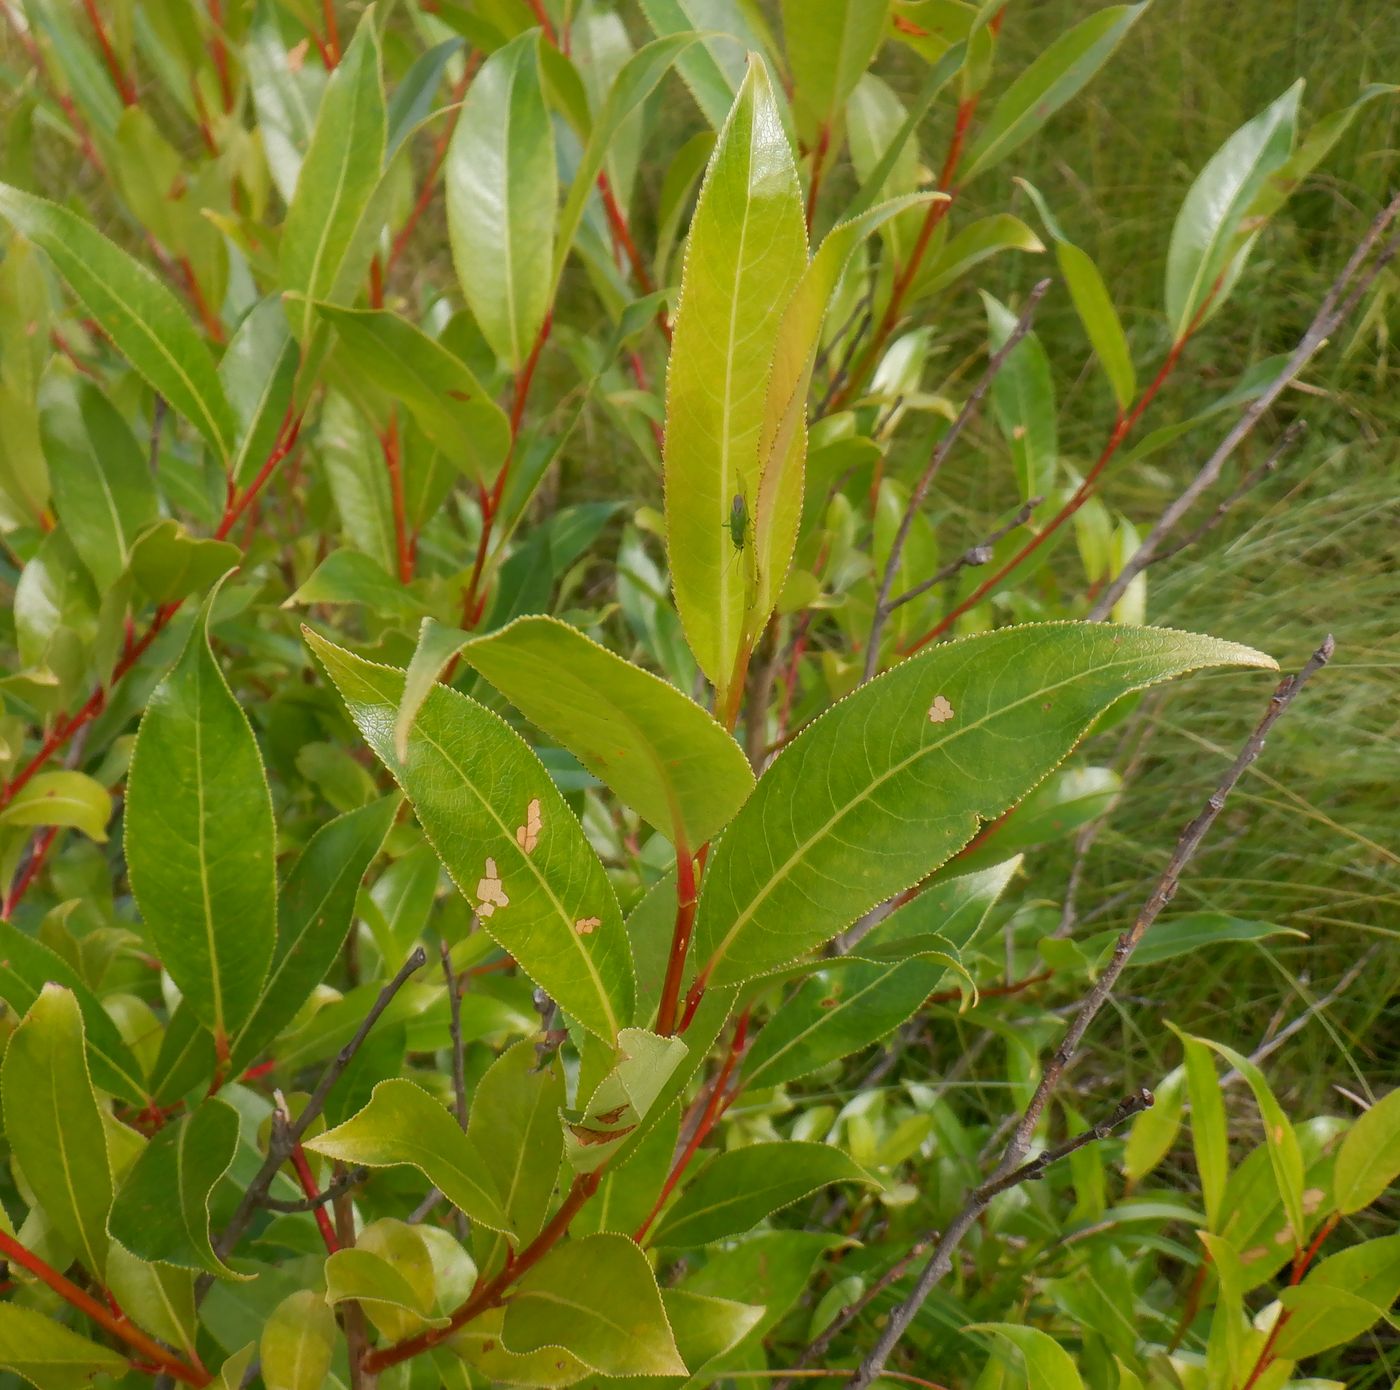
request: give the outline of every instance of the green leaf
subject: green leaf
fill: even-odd
[[[533,1040],[525,1039],[512,1046],[494,1061],[478,1083],[472,1097],[467,1137],[476,1147],[495,1182],[509,1226],[521,1242],[532,1240],[544,1224],[560,1169],[564,1143],[558,1116],[566,1098],[562,1069],[556,1058],[541,1067]]]
[[[1281,935],[1306,938],[1306,933],[1269,922],[1244,920],[1221,913],[1208,911],[1189,914],[1156,924],[1140,946],[1134,952],[1129,964],[1135,968],[1151,966],[1185,955],[1197,954],[1213,946],[1229,943],[1258,941]],[[1086,956],[1102,955],[1106,960],[1118,938],[1118,933],[1100,933],[1080,943]]]
[[[7,922],[0,922],[0,997],[17,1017],[27,1014],[50,981],[72,992],[80,1008],[93,1081],[99,1088],[134,1105],[144,1105],[149,1097],[138,1064],[96,994],[85,984],[71,965],[46,945]]]
[[[953,236],[934,254],[925,259],[910,291],[910,299],[916,299],[931,296],[961,280],[972,268],[1004,251],[1013,250],[1037,255],[1044,251],[1044,245],[1029,227],[1018,218],[1008,213],[996,213],[972,222]]]
[[[617,656],[572,627],[551,617],[524,617],[488,637],[467,643],[461,655],[543,732],[569,750],[625,803],[679,846],[692,852],[728,823],[753,788],[753,773],[737,742],[707,712],[668,683]]]
[[[118,1304],[132,1321],[192,1359],[196,1356],[198,1328],[194,1272],[162,1264],[151,1264],[141,1260],[116,1241],[109,1245],[106,1284]]]
[[[1000,97],[968,154],[963,183],[999,163],[1036,132],[1057,112],[1083,89],[1149,7],[1149,3],[1110,6],[1096,12],[1056,38]]]
[[[43,1390],[86,1390],[95,1376],[123,1377],[129,1369],[127,1361],[121,1355],[82,1336],[37,1310],[7,1302],[0,1303],[0,1365],[16,1373]]]
[[[362,224],[374,206],[386,149],[387,121],[375,11],[372,6],[362,14],[352,42],[328,81],[283,227],[280,250],[281,288],[304,296],[308,302],[335,299],[338,286],[362,254]],[[304,341],[314,321],[311,303],[294,301],[289,313],[295,336]]]
[[[361,370],[382,390],[406,406],[430,441],[470,478],[490,486],[506,457],[510,443],[509,421],[463,361],[401,316],[382,310],[353,310],[316,303],[313,309],[332,325]]]
[[[159,957],[193,1011],[221,1046],[248,1020],[258,1002],[276,939],[275,828],[268,784],[253,731],[223,677],[209,644],[210,605],[206,605],[179,661],[153,693],[138,731],[127,783],[125,849],[132,889]]]
[[[1011,352],[990,387],[994,419],[1009,445],[1022,500],[1046,496],[1053,485],[1058,457],[1057,412],[1053,378],[1047,354],[1034,333],[1027,333]],[[1017,316],[992,296],[982,292],[989,328],[989,353],[999,352],[1016,326]]]
[[[238,429],[208,349],[176,298],[152,273],[72,211],[0,183],[0,212],[20,233],[44,250],[92,317],[142,377],[202,434],[223,462],[229,458]]]
[[[91,839],[105,844],[112,810],[110,794],[100,784],[86,774],[65,770],[39,773],[23,786],[0,814],[0,825],[72,827],[79,829]]]
[[[446,668],[456,657],[471,634],[461,629],[445,627],[430,617],[424,617],[420,625],[418,640],[406,671],[403,697],[395,717],[394,734],[395,757],[402,763],[408,759],[408,742],[413,723],[424,701]]]
[[[1258,229],[1246,215],[1273,175],[1285,164],[1292,152],[1303,82],[1299,80],[1263,111],[1233,133],[1208,162],[1187,193],[1173,228],[1167,259],[1165,301],[1166,313],[1174,338],[1178,340],[1195,324],[1223,302]]]
[[[228,399],[240,423],[238,443],[227,469],[235,485],[243,487],[250,483],[273,452],[288,418],[301,351],[289,330],[287,315],[280,296],[270,295],[254,304],[232,337],[219,364],[219,373]]]
[[[558,1245],[520,1280],[506,1310],[501,1335],[504,1347],[517,1355],[559,1346],[593,1369],[607,1376],[686,1375],[687,1369],[678,1352],[650,1265],[640,1249],[626,1236],[597,1234]]]
[[[690,49],[677,60],[677,68],[703,116],[716,131],[722,128],[733,104],[742,74],[733,72],[737,53],[757,47],[756,43],[746,41],[753,36],[733,0],[649,0],[640,0],[640,8],[657,36],[667,37],[702,29],[715,31],[700,46]]]
[[[309,1288],[289,1294],[270,1315],[262,1332],[259,1349],[262,1379],[268,1390],[320,1390],[327,1382],[338,1336],[335,1318],[325,1299]]]
[[[1190,1104],[1192,1144],[1206,1213],[1206,1225],[1211,1232],[1218,1233],[1222,1227],[1222,1207],[1229,1170],[1228,1137],[1223,1096],[1214,1065],[1204,1044],[1195,1038],[1179,1033],[1183,1047],[1188,1099]]]
[[[1336,1207],[1345,1216],[1366,1208],[1378,1199],[1400,1174],[1400,1088],[1380,1099],[1354,1123],[1345,1135],[1337,1155],[1333,1181]]]
[[[756,634],[744,632],[750,594],[757,587],[753,552],[735,545],[731,524],[739,498],[746,518],[754,517],[760,481],[762,432],[767,408],[765,387],[773,362],[783,310],[806,270],[806,240],[799,180],[765,68],[755,57],[716,146],[701,189],[687,245],[667,381],[665,476],[667,542],[677,603],[689,644],[704,672],[721,691],[729,685],[741,650]]]
[[[139,1258],[234,1279],[246,1278],[227,1267],[213,1250],[210,1237],[210,1200],[214,1190],[232,1163],[238,1148],[239,1114],[229,1103],[211,1096],[190,1113],[168,1123],[153,1136],[126,1177],[114,1201],[108,1226],[113,1237]]]
[[[11,1036],[0,1071],[6,1138],[29,1186],[50,1225],[79,1256],[90,1275],[99,1282],[104,1278],[108,1247],[107,1219],[114,1191],[102,1116],[88,1073],[81,1011],[72,992],[48,983]]]
[[[710,1244],[730,1236],[746,1233],[770,1214],[832,1184],[847,1182],[870,1184],[875,1180],[841,1150],[821,1143],[782,1141],[750,1145],[718,1154],[689,1183],[681,1198],[667,1211],[654,1235],[655,1245],[686,1248]]]
[[[182,524],[172,519],[164,519],[146,531],[136,540],[131,552],[130,568],[137,585],[153,603],[164,605],[207,591],[219,578],[242,561],[242,552],[231,542],[190,536]]]
[[[962,1329],[966,1332],[989,1332],[1011,1343],[1020,1353],[1019,1359],[1023,1362],[1028,1383],[1037,1390],[1083,1390],[1083,1383],[1070,1355],[1054,1338],[1036,1328],[1019,1324],[1001,1323],[970,1324]]]
[[[1280,1358],[1296,1359],[1312,1355],[1355,1339],[1386,1314],[1400,1295],[1400,1234],[1361,1242],[1320,1262],[1300,1286],[1284,1290],[1279,1297],[1290,1314],[1279,1330],[1275,1351]]]
[[[424,611],[424,604],[385,570],[380,562],[368,554],[346,549],[331,551],[283,606],[319,604],[334,605],[363,605],[378,613],[406,621],[420,617]]]
[[[1259,1068],[1247,1058],[1225,1045],[1208,1039],[1197,1040],[1217,1053],[1242,1075],[1253,1093],[1263,1122],[1265,1141],[1281,1199],[1290,1221],[1292,1242],[1295,1247],[1300,1246],[1306,1229],[1303,1203],[1304,1181],[1304,1164],[1294,1128],[1278,1102]]]
[[[393,1341],[409,1336],[427,1327],[446,1327],[449,1319],[432,1313],[432,1269],[429,1255],[420,1233],[414,1228],[395,1221],[391,1224],[399,1229],[398,1247],[392,1258],[360,1245],[333,1253],[325,1262],[326,1301],[333,1306],[348,1299],[358,1301],[380,1334]],[[427,1273],[426,1290],[412,1276],[415,1252],[421,1270]]]
[[[305,1142],[306,1148],[346,1163],[375,1167],[408,1165],[416,1168],[457,1207],[473,1220],[496,1231],[511,1232],[512,1228],[502,1208],[493,1176],[475,1144],[471,1143],[447,1110],[421,1087],[406,1079],[389,1079],[375,1086],[369,1103],[343,1124]]]
[[[277,936],[267,980],[252,1016],[234,1038],[230,1051],[229,1072],[238,1075],[289,1025],[304,1002],[325,977],[341,949],[352,924],[352,916],[361,881],[387,836],[401,802],[391,795],[329,821],[315,832],[280,890],[278,906]]]
[[[121,577],[138,534],[158,519],[158,501],[148,462],[120,413],[94,384],[81,378],[74,384],[71,396],[50,397],[41,413],[41,433],[52,485],[56,509],[78,553],[100,590],[110,589]]]
[[[1244,647],[1170,630],[1066,623],[1026,626],[961,639],[907,661],[865,686],[817,719],[772,762],[709,861],[695,926],[695,956],[711,985],[737,983],[789,962],[826,941],[868,909],[924,878],[970,840],[980,824],[1000,816],[1055,768],[1101,712],[1124,694],[1206,665],[1274,666],[1270,658]]]
[[[783,0],[781,8],[786,47],[793,80],[793,102],[798,131],[805,145],[814,145],[831,129],[838,113],[873,60],[885,36],[889,0]]]
[[[393,749],[393,723],[403,698],[404,672],[363,660],[308,632],[306,638],[335,682],[360,732],[409,797],[428,839],[494,939],[580,1024],[608,1041],[632,1015],[633,981],[626,938],[613,890],[578,823],[543,766],[515,732],[485,708],[443,685],[432,688],[415,723],[406,761],[399,762]],[[536,826],[534,850],[526,851],[532,822]]]
[[[556,213],[555,140],[541,82],[537,31],[531,30],[491,54],[472,81],[445,162],[448,224],[456,273],[468,304],[490,347],[516,371],[528,357],[551,307]]]
[[[1172,1147],[1179,1133],[1184,1107],[1184,1090],[1186,1073],[1184,1065],[1171,1071],[1154,1089],[1154,1104],[1135,1118],[1125,1143],[1122,1164],[1124,1173],[1129,1182],[1136,1184],[1157,1167]]]
[[[753,1330],[764,1316],[765,1309],[761,1306],[696,1293],[680,1288],[664,1288],[662,1292],[662,1301],[682,1359],[696,1375],[710,1363],[731,1350]]]

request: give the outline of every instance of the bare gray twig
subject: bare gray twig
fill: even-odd
[[[285,1200],[264,1196],[259,1205],[273,1211],[290,1214],[310,1212],[334,1201],[339,1194],[368,1180],[369,1170],[360,1166],[347,1171],[344,1175],[333,1179],[317,1197],[294,1200]]]

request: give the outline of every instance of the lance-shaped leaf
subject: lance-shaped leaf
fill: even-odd
[[[210,1197],[231,1164],[238,1147],[239,1113],[225,1101],[210,1096],[191,1113],[167,1124],[153,1136],[125,1179],[113,1205],[108,1226],[113,1237],[139,1258],[234,1279],[244,1278],[223,1264],[213,1249],[210,1236]]]
[[[655,1233],[654,1243],[661,1246],[690,1247],[704,1245],[749,1231],[767,1216],[826,1186],[843,1182],[871,1184],[873,1179],[841,1150],[826,1144],[794,1141],[755,1144],[723,1152],[710,1161],[690,1183],[678,1201],[667,1212]]]
[[[1222,1229],[1223,1202],[1229,1171],[1228,1133],[1223,1097],[1214,1065],[1207,1048],[1200,1040],[1180,1034],[1184,1051],[1184,1065],[1190,1109],[1192,1143],[1205,1210],[1207,1227],[1214,1233]]]
[[[510,439],[509,422],[464,361],[401,316],[381,310],[353,310],[318,304],[315,311],[332,324],[359,371],[408,408],[429,440],[470,478],[490,485],[506,456]]]
[[[703,115],[715,130],[722,129],[743,76],[742,53],[762,46],[734,0],[645,0],[640,0],[640,7],[653,31],[662,37],[700,30],[708,32],[702,44],[687,51],[677,61],[677,69]]]
[[[139,1066],[96,994],[84,982],[69,963],[40,941],[6,922],[0,922],[0,997],[15,1015],[26,1015],[50,982],[71,991],[80,1009],[93,1082],[100,1089],[135,1105],[146,1105],[148,1097]]]
[[[120,1379],[130,1370],[127,1360],[117,1352],[92,1341],[37,1310],[7,1301],[0,1304],[0,1365],[44,1390],[86,1390],[96,1376],[102,1375]]]
[[[1022,500],[1045,496],[1053,483],[1058,452],[1056,404],[1053,378],[1047,354],[1034,333],[1027,333],[1013,348],[990,386],[993,416],[1010,449]],[[990,294],[982,293],[988,321],[990,355],[1000,350],[1014,330],[1018,318]]]
[[[328,1381],[338,1333],[335,1317],[326,1300],[313,1290],[303,1289],[288,1295],[274,1310],[264,1326],[259,1347],[263,1381],[269,1390],[320,1390]]]
[[[173,408],[193,424],[224,461],[228,459],[238,432],[236,420],[225,396],[209,350],[174,295],[152,273],[72,211],[0,183],[0,215],[47,254],[81,302],[126,359]]]
[[[1298,108],[1303,86],[1301,79],[1261,112],[1231,135],[1206,165],[1188,192],[1174,225],[1167,256],[1165,306],[1170,329],[1177,339],[1219,307],[1228,295],[1258,230],[1255,219],[1246,217],[1252,205],[1269,184],[1269,178],[1285,165],[1293,150]]]
[[[923,205],[942,195],[923,195],[891,200],[831,229],[807,267],[782,315],[769,376],[758,450],[760,474],[754,518],[755,585],[745,612],[748,633],[760,632],[777,600],[791,561],[801,515],[806,447],[806,401],[822,327],[828,307],[854,250],[866,237],[907,208]]]
[[[386,148],[387,122],[375,12],[372,5],[361,17],[354,39],[328,81],[282,232],[280,258],[282,288],[306,297],[293,302],[289,314],[297,339],[304,339],[314,322],[310,301],[330,299],[344,276],[347,256],[363,256],[362,222],[373,210]]]
[[[1289,1288],[1279,1296],[1290,1316],[1280,1325],[1276,1348],[1280,1358],[1294,1359],[1315,1354],[1356,1338],[1387,1314],[1400,1294],[1400,1235],[1391,1235],[1361,1242],[1320,1262],[1301,1285]]]
[[[1083,1383],[1071,1357],[1053,1337],[1037,1328],[1011,1323],[972,1324],[963,1330],[989,1332],[1011,1343],[1019,1353],[1017,1359],[1023,1362],[1028,1383],[1040,1390],[1083,1390]]]
[[[885,36],[889,0],[784,0],[781,8],[787,53],[793,77],[793,106],[799,135],[806,145],[824,144],[839,111],[871,63]]]
[[[623,1235],[597,1234],[558,1245],[520,1280],[506,1310],[500,1338],[505,1349],[518,1355],[550,1347],[560,1347],[593,1369],[606,1376],[685,1375],[687,1369],[678,1352],[651,1266],[637,1245]]]
[[[972,838],[980,824],[1003,814],[1055,768],[1107,707],[1128,692],[1207,665],[1275,666],[1264,654],[1215,639],[1166,630],[1065,623],[1012,628],[962,639],[902,663],[826,712],[773,761],[709,861],[697,917],[694,955],[712,984],[738,983],[819,946],[867,910],[929,874]]]
[[[269,787],[251,726],[225,681],[208,643],[209,604],[178,662],[153,694],[137,734],[127,785],[125,848],[132,888],[160,959],[199,1019],[223,1046],[250,1016],[257,1003],[274,946],[276,927],[275,834]]]
[[[537,31],[531,29],[491,55],[474,78],[452,138],[445,165],[448,225],[457,276],[468,304],[491,348],[514,369],[519,369],[528,356],[551,306],[556,215],[555,139],[541,81]]]
[[[692,851],[728,823],[753,788],[752,770],[737,743],[710,714],[665,681],[615,655],[574,628],[552,617],[526,617],[464,647],[461,655],[535,725],[575,755],[583,765],[658,830]]]
[[[52,1227],[81,1259],[89,1274],[100,1282],[104,1277],[108,1246],[107,1218],[112,1202],[113,1187],[102,1116],[88,1073],[82,1018],[77,1000],[69,990],[50,984],[44,988],[9,1041],[0,1075],[6,1137],[32,1192]]]
[[[964,182],[1004,159],[1033,134],[1088,83],[1149,6],[1149,2],[1119,5],[1101,9],[1055,39],[998,100],[968,155]]]
[[[240,423],[239,441],[229,464],[229,474],[238,487],[249,484],[273,452],[285,425],[301,353],[289,329],[286,311],[278,295],[269,295],[251,308],[230,341],[219,366],[219,374],[232,407]]]
[[[313,835],[281,889],[278,905],[277,937],[267,981],[254,1012],[232,1042],[229,1071],[236,1075],[243,1071],[292,1019],[335,961],[348,933],[361,880],[382,845],[401,802],[392,795],[342,815],[324,825]]]
[[[494,1179],[479,1152],[446,1109],[418,1085],[406,1079],[390,1079],[377,1084],[367,1105],[343,1124],[305,1143],[305,1147],[334,1159],[370,1167],[408,1165],[416,1168],[468,1217],[493,1230],[509,1232],[512,1228],[501,1207]]]
[[[715,149],[701,189],[685,253],[681,295],[668,371],[665,488],[668,549],[677,603],[689,643],[702,669],[717,687],[727,688],[745,640],[745,614],[755,582],[754,551],[746,549],[758,492],[766,390],[783,310],[806,269],[806,242],[799,180],[765,68],[754,59]]]
[[[579,824],[541,763],[515,732],[490,711],[445,686],[432,688],[416,720],[405,761],[396,756],[392,731],[406,682],[403,671],[368,662],[308,632],[307,639],[333,679],[363,737],[402,787],[440,858],[490,934],[581,1025],[610,1042],[632,1014],[633,980],[625,932],[612,887]]]
[[[1337,1210],[1347,1215],[1363,1209],[1379,1198],[1400,1174],[1400,1089],[1396,1089],[1377,1102],[1355,1122],[1345,1136],[1337,1155],[1333,1183]]]

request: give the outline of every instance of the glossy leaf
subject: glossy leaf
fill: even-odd
[[[738,744],[706,711],[666,682],[625,661],[567,624],[544,616],[522,618],[488,637],[467,643],[462,656],[544,733],[568,749],[624,802],[674,842],[695,849],[728,823],[753,788],[753,774]]]
[[[112,1236],[139,1258],[225,1277],[240,1278],[219,1259],[211,1244],[210,1202],[214,1189],[232,1164],[239,1142],[239,1115],[229,1103],[211,1096],[189,1114],[169,1122],[153,1136],[126,1177],[113,1203],[109,1225]]]
[[[42,1390],[85,1390],[96,1376],[124,1377],[129,1367],[126,1359],[111,1349],[92,1341],[35,1309],[7,1301],[0,1303],[0,1365],[16,1373]]]
[[[219,1039],[228,1040],[253,1013],[274,948],[276,928],[275,833],[268,784],[253,731],[228,686],[209,646],[207,606],[175,667],[153,693],[137,734],[127,785],[125,848],[133,892],[160,960],[202,1023]]]
[[[149,599],[158,604],[174,603],[196,594],[203,594],[223,575],[241,562],[242,555],[238,547],[230,542],[192,536],[180,522],[167,518],[148,529],[136,540],[130,555],[130,569],[137,586]]]
[[[511,1231],[490,1171],[476,1146],[472,1144],[446,1109],[418,1085],[406,1079],[390,1079],[376,1085],[368,1105],[342,1124],[305,1143],[306,1148],[346,1163],[375,1167],[410,1165],[419,1171],[467,1216],[496,1231]]]
[[[234,1075],[244,1070],[293,1018],[336,959],[349,932],[360,883],[388,833],[400,804],[397,797],[385,797],[321,825],[305,848],[279,893],[277,935],[267,979],[253,1014],[232,1041],[229,1069]]]
[[[551,306],[556,215],[556,171],[554,138],[540,76],[538,34],[531,30],[489,56],[472,82],[445,163],[448,224],[456,273],[466,299],[488,344],[514,370],[527,359]]]
[[[689,1181],[682,1196],[669,1208],[655,1232],[654,1241],[659,1246],[688,1247],[706,1245],[750,1230],[768,1216],[822,1188],[839,1183],[869,1184],[874,1180],[841,1150],[825,1144],[784,1141],[749,1145],[718,1154]]]
[[[1207,665],[1273,666],[1271,659],[1244,647],[1166,630],[1047,623],[966,638],[913,658],[868,684],[816,720],[773,761],[709,861],[697,917],[693,955],[711,984],[733,984],[785,963],[828,940],[862,913],[927,875],[972,838],[979,824],[1001,815],[1055,768],[1105,708],[1128,692]]]
[[[1102,8],[1054,39],[998,100],[967,156],[964,183],[1000,162],[1040,129],[1061,108],[1084,88],[1150,6],[1149,2],[1118,5]]]
[[[1058,455],[1057,411],[1053,378],[1047,354],[1034,333],[1027,333],[1010,353],[990,386],[993,416],[1010,449],[1022,500],[1046,496],[1053,485]],[[996,353],[1010,337],[1018,317],[985,291],[982,295],[988,321],[989,353]]]
[[[1297,82],[1261,113],[1237,130],[1208,162],[1186,195],[1173,228],[1167,259],[1165,305],[1169,326],[1178,340],[1199,319],[1206,307],[1219,308],[1240,266],[1239,258],[1258,230],[1245,216],[1270,179],[1287,161],[1292,151],[1303,83]]]
[[[717,132],[724,126],[742,76],[741,53],[757,47],[743,15],[734,0],[640,0],[640,8],[657,36],[667,37],[693,31],[708,31],[703,44],[690,49],[677,60],[677,68],[703,116]]]
[[[1382,1098],[1356,1120],[1345,1136],[1337,1155],[1333,1182],[1336,1207],[1345,1216],[1368,1207],[1379,1198],[1400,1174],[1400,1088]]]
[[[808,145],[817,144],[825,131],[828,137],[839,108],[846,102],[877,52],[886,34],[888,0],[784,0],[781,7],[786,46],[794,84],[794,111],[800,136]]]
[[[521,1279],[507,1307],[500,1335],[505,1349],[521,1355],[548,1347],[561,1347],[586,1365],[607,1376],[684,1375],[687,1369],[677,1350],[651,1267],[638,1247],[626,1236],[598,1234],[558,1245]]]
[[[754,59],[714,151],[700,193],[687,245],[667,382],[665,481],[668,550],[678,606],[688,641],[702,669],[718,687],[727,688],[746,637],[745,616],[756,581],[753,551],[733,544],[731,523],[738,497],[748,518],[754,517],[760,479],[762,431],[767,408],[765,388],[777,344],[781,313],[806,270],[806,241],[798,175],[764,66]]]
[[[509,452],[510,434],[508,418],[461,359],[399,315],[381,310],[354,310],[318,304],[313,308],[336,329],[345,348],[354,355],[358,367],[381,389],[408,408],[429,440],[469,477],[489,486]]]
[[[321,1390],[330,1372],[338,1331],[334,1316],[325,1299],[312,1290],[304,1289],[288,1295],[271,1314],[263,1330],[259,1347],[262,1379],[268,1390]]]
[[[81,302],[131,364],[170,405],[194,425],[223,461],[228,459],[239,431],[208,349],[174,295],[152,273],[72,211],[0,183],[0,215],[47,254]]]
[[[102,785],[84,773],[69,771],[52,771],[37,774],[18,792],[0,814],[0,825],[69,827],[79,829],[95,842],[106,843],[107,827],[112,811],[111,797]]]
[[[370,663],[309,633],[307,638],[339,689],[360,732],[406,793],[428,838],[489,932],[535,981],[587,1029],[610,1041],[632,1013],[633,982],[625,935],[613,891],[571,811],[534,754],[498,717],[447,687],[433,687],[417,719],[405,762],[398,761],[393,748],[393,723],[404,692],[404,672]],[[535,848],[526,851],[532,820],[537,823]]]
[[[296,338],[305,339],[313,323],[312,301],[334,300],[339,283],[347,276],[347,258],[351,258],[350,271],[361,270],[353,261],[369,258],[356,245],[363,240],[362,222],[372,209],[386,150],[387,118],[374,7],[363,13],[352,41],[327,84],[283,228],[280,249],[281,288],[306,297],[292,302],[289,314]],[[361,273],[348,275],[358,285]]]
[[[1017,1350],[1024,1365],[1028,1383],[1038,1390],[1084,1390],[1080,1374],[1068,1352],[1050,1335],[1036,1328],[1020,1324],[1000,1323],[971,1324],[964,1330],[989,1332],[1011,1343]]]
[[[375,612],[391,616],[406,622],[420,617],[425,610],[424,604],[370,555],[347,549],[330,552],[287,601],[286,606],[317,604],[336,605],[363,605]]]
[[[113,1185],[101,1112],[89,1078],[80,1009],[73,993],[53,984],[46,985],[9,1040],[0,1072],[6,1138],[29,1186],[52,1226],[79,1256],[90,1275],[100,1282],[104,1276],[108,1248],[107,1219],[112,1202]]]

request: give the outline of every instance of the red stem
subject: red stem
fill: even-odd
[[[192,264],[188,257],[180,256],[177,263],[186,282],[194,306],[207,333],[216,344],[222,344],[224,340],[223,328],[204,296]]]
[[[677,909],[667,969],[658,1010],[656,1029],[661,1036],[669,1036],[674,1033],[686,959],[691,938],[698,898],[694,861],[682,836],[678,834],[676,844],[677,868]]]
[[[210,44],[210,52],[218,77],[221,98],[226,112],[231,112],[234,104],[234,94],[230,74],[228,54],[223,34],[223,23],[222,0],[208,0],[208,8],[211,25],[214,31]]]
[[[464,1325],[500,1302],[505,1290],[553,1248],[565,1234],[574,1217],[596,1191],[601,1178],[601,1171],[577,1176],[560,1208],[536,1238],[517,1256],[510,1257],[498,1274],[486,1282],[452,1313],[448,1326],[430,1329],[371,1353],[363,1362],[363,1371],[371,1376],[431,1349],[449,1338]]]
[[[413,579],[416,557],[416,538],[410,536],[408,530],[396,410],[391,416],[389,427],[380,442],[389,477],[393,511],[399,580],[403,584],[408,585]]]
[[[9,922],[15,909],[41,870],[57,836],[60,827],[52,826],[43,830],[35,839],[28,861],[5,896],[0,912],[0,918]]]
[[[672,1168],[651,1211],[634,1234],[633,1239],[640,1245],[680,1179],[714,1126],[738,1093],[726,1094],[729,1080],[746,1044],[749,1013],[747,1008],[738,1018],[728,1052],[708,1095],[705,1106],[688,1141]]]
[[[20,1265],[33,1274],[73,1307],[140,1354],[144,1361],[183,1383],[198,1387],[209,1385],[214,1378],[201,1366],[191,1366],[169,1352],[121,1314],[106,1307],[26,1248],[12,1236],[0,1230],[0,1252],[7,1261]]]
[[[341,55],[340,41],[334,0],[323,0],[323,12],[326,30],[326,39],[321,51],[327,60],[327,70],[331,71],[338,65]]]
[[[98,41],[106,66],[124,105],[130,107],[138,104],[138,97],[133,81],[123,70],[112,47],[94,0],[84,0],[84,8]]]
[[[298,1140],[293,1146],[290,1159],[300,1187],[308,1200],[315,1202],[322,1196],[302,1146]],[[321,1204],[313,1207],[313,1213],[328,1254],[336,1254],[341,1247],[325,1205]]]
[[[830,125],[823,122],[813,154],[813,163],[805,216],[806,227],[809,234],[812,228],[821,185],[825,161],[829,150],[830,140]]]
[[[557,46],[558,42],[557,35],[551,20],[543,5],[543,0],[529,0],[530,7],[543,30],[546,38],[551,45]]]

